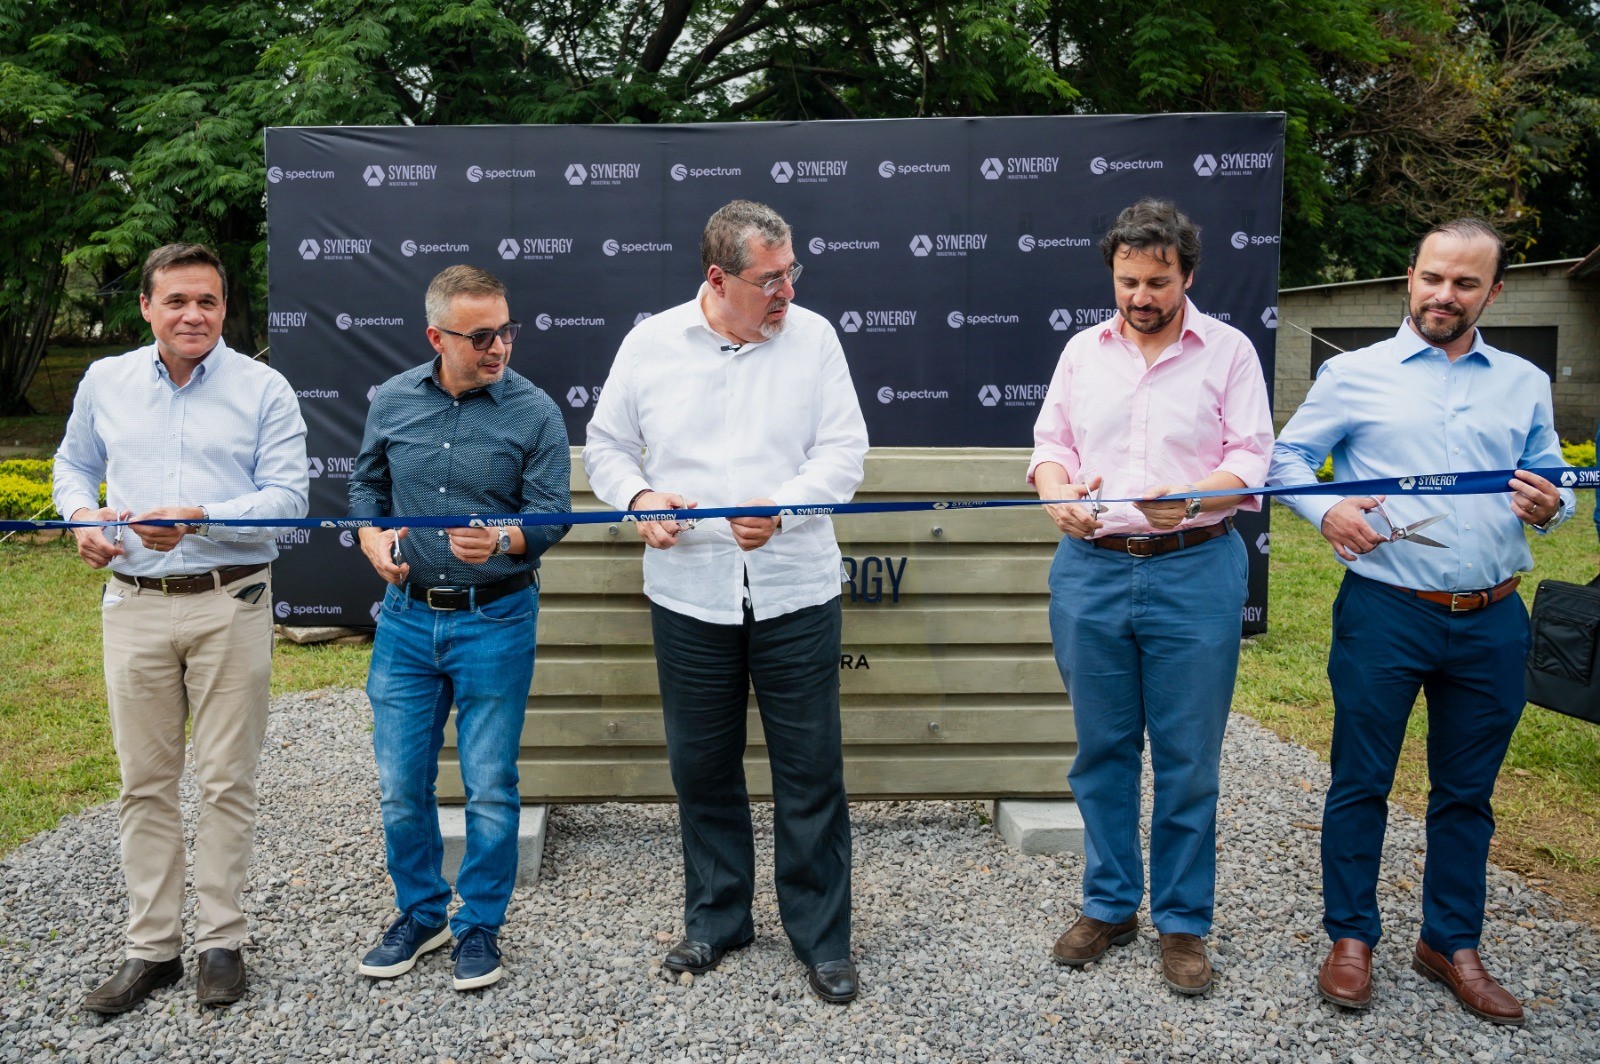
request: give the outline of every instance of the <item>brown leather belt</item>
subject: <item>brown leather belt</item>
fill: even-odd
[[[1452,612],[1467,612],[1483,608],[1500,601],[1516,591],[1521,578],[1518,574],[1490,588],[1464,592],[1431,591],[1402,588],[1397,589],[1417,598],[1446,607]]]
[[[134,577],[115,570],[112,575],[117,579],[147,590],[153,590],[170,595],[182,595],[214,590],[222,585],[269,568],[269,563],[255,563],[257,564],[229,566],[199,574],[158,577]]]
[[[1135,557],[1150,557],[1199,545],[1229,533],[1233,527],[1232,517],[1216,523],[1176,532],[1141,535],[1108,535],[1088,540],[1092,545],[1099,548],[1123,551]]]

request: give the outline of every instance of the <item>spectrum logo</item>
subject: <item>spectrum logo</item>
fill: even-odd
[[[346,313],[339,313],[334,319],[337,327],[343,331],[362,328],[375,327],[404,326],[405,321],[402,317],[372,316],[354,317]]]
[[[889,386],[884,386],[877,389],[876,396],[880,403],[887,405],[895,401],[912,401],[949,400],[949,391],[928,389],[897,390]]]
[[[1275,245],[1280,243],[1279,235],[1266,234],[1252,235],[1242,231],[1231,234],[1230,243],[1236,249],[1243,249],[1254,246]]]
[[[603,241],[602,248],[605,255],[613,257],[619,254],[648,253],[661,253],[673,251],[673,245],[669,243],[647,242],[622,242],[612,239]]]
[[[1038,249],[1059,249],[1086,248],[1092,246],[1092,240],[1087,237],[1078,238],[1064,237],[1042,237],[1025,234],[1018,238],[1018,246],[1021,251],[1028,253]]]
[[[774,163],[770,171],[773,181],[780,184],[797,183],[826,183],[835,178],[842,178],[847,176],[848,160],[801,160],[793,163],[782,161]]]
[[[947,316],[946,321],[948,326],[953,329],[959,329],[965,326],[1003,325],[1020,324],[1022,320],[1020,316],[1015,314],[987,313],[971,314],[960,311],[951,311]]]
[[[327,238],[320,240],[308,238],[301,241],[298,248],[301,259],[308,261],[323,259],[334,261],[352,261],[356,256],[370,254],[372,242],[371,238]]]
[[[1159,170],[1164,168],[1164,162],[1160,160],[1132,159],[1128,160],[1109,160],[1102,156],[1097,156],[1090,161],[1089,168],[1093,174],[1102,175],[1109,172],[1113,173],[1140,170]]]
[[[477,165],[473,165],[466,168],[465,175],[469,182],[478,183],[485,181],[510,180],[528,180],[536,177],[536,170],[532,168],[494,168],[486,169]]]
[[[875,240],[826,240],[820,237],[812,237],[806,246],[812,254],[820,255],[826,252],[861,251],[875,251],[881,249],[880,242]]]
[[[335,179],[337,173],[333,170],[305,169],[294,169],[286,170],[280,167],[274,166],[267,169],[267,180],[271,183],[279,183],[284,181],[307,180],[328,180]]]
[[[547,331],[554,329],[577,327],[603,327],[606,323],[605,318],[582,316],[556,317],[546,313],[539,313],[534,320],[535,327],[541,331]]]
[[[941,163],[925,163],[897,164],[893,161],[885,160],[878,165],[878,173],[881,178],[889,179],[898,176],[929,174],[944,174],[952,172],[952,168],[949,164]]]
[[[574,239],[565,237],[513,238],[501,239],[497,247],[498,254],[503,260],[548,261],[555,259],[559,255],[571,254],[574,246]]]
[[[691,167],[680,163],[672,165],[669,169],[669,174],[674,181],[680,182],[692,179],[698,179],[742,176],[742,169],[737,167]]]
[[[440,243],[428,243],[420,244],[415,241],[408,239],[401,242],[400,249],[404,257],[414,257],[418,255],[439,254],[461,254],[470,252],[470,245],[464,244]]]

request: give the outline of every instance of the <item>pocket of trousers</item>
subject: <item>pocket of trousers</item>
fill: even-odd
[[[1563,677],[1586,685],[1593,675],[1598,642],[1600,642],[1600,621],[1555,610],[1544,611],[1534,633],[1531,657],[1533,667],[1539,671]]]

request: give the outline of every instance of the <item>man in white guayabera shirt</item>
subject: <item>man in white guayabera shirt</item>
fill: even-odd
[[[736,200],[711,215],[702,237],[703,283],[694,299],[644,320],[624,338],[588,429],[583,461],[596,496],[619,509],[658,510],[750,504],[798,508],[775,518],[642,522],[645,592],[649,599],[670,766],[679,806],[685,868],[685,935],[663,960],[668,969],[701,974],[752,941],[753,839],[743,767],[748,688],[754,686],[770,758],[775,811],[775,881],[783,925],[816,993],[826,1001],[848,1003],[859,991],[850,951],[851,842],[843,774],[839,709],[840,553],[828,515],[801,512],[807,505],[848,502],[861,481],[868,440],[856,393],[835,331],[824,318],[790,303],[801,269],[793,257],[790,226],[769,206]]]

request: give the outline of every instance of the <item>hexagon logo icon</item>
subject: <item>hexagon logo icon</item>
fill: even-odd
[[[1563,472],[1560,476],[1560,484],[1564,487],[1573,487],[1577,482],[1577,473],[1570,469]]]
[[[401,243],[400,248],[403,255],[407,257],[414,257],[417,252],[417,245],[415,241],[408,239]]]
[[[324,470],[324,464],[322,459],[318,457],[312,456],[308,458],[308,478],[320,478]]]
[[[774,182],[781,184],[789,183],[793,176],[794,171],[791,165],[785,161],[780,161],[775,163],[771,169],[771,176]]]
[[[535,318],[534,323],[537,329],[541,331],[547,331],[552,327],[553,321],[552,317],[547,313],[540,313]]]
[[[1000,179],[1006,170],[1000,158],[990,157],[985,159],[980,166],[980,172],[985,179],[992,181]]]
[[[303,260],[311,261],[317,259],[319,252],[319,246],[317,241],[308,237],[300,242],[299,249],[299,253]]]
[[[1036,247],[1036,240],[1032,235],[1024,234],[1018,238],[1018,246],[1021,251],[1026,252],[1031,252]]]
[[[964,324],[964,314],[960,311],[950,311],[946,319],[948,326],[955,329],[960,329]]]
[[[1066,331],[1070,329],[1073,323],[1072,313],[1069,309],[1059,308],[1052,311],[1049,319],[1050,325],[1054,331]]]
[[[851,309],[843,313],[838,322],[845,333],[855,333],[859,331],[862,325],[862,319],[859,313]]]
[[[376,165],[368,165],[363,172],[363,182],[370,187],[377,187],[383,184],[384,180],[384,174],[382,168]]]
[[[619,242],[614,239],[608,239],[603,242],[602,247],[603,253],[609,257],[613,257],[618,254],[620,247]]]
[[[1401,489],[1405,491],[1410,491],[1414,489],[1416,482],[1414,477],[1411,476],[1401,477],[1398,483]]]
[[[895,176],[896,170],[895,164],[891,161],[885,160],[879,164],[877,171],[880,177],[887,179]]]
[[[369,610],[369,614],[374,622],[377,621],[382,610],[382,601],[372,603]]]
[[[648,318],[652,316],[652,312],[646,311],[642,311],[637,314],[633,320],[633,324],[636,326],[638,325]]]
[[[878,389],[876,395],[879,402],[886,405],[891,403],[894,398],[894,390],[888,386],[883,386]]]
[[[373,385],[366,391],[366,398],[369,403],[372,402],[379,389],[379,385]]]
[[[932,242],[928,236],[919,234],[910,241],[909,247],[913,255],[917,257],[927,257],[931,252],[933,246]]]
[[[821,237],[813,237],[808,243],[808,248],[811,253],[819,255],[824,253],[826,249],[826,243]]]
[[[1230,242],[1235,249],[1242,249],[1248,246],[1250,240],[1249,235],[1242,231],[1233,233]]]
[[[1214,156],[1208,153],[1201,153],[1194,159],[1193,167],[1198,176],[1207,177],[1214,175],[1217,168],[1217,162]]]
[[[511,260],[516,258],[519,252],[520,244],[515,238],[506,238],[501,240],[498,246],[498,253],[503,260]]]
[[[1107,160],[1103,157],[1097,156],[1090,161],[1089,168],[1091,172],[1097,175],[1101,175],[1105,173],[1108,168]]]
[[[267,178],[270,183],[279,183],[282,179],[282,168],[274,166],[267,169]]]
[[[466,176],[469,181],[473,183],[479,183],[483,177],[482,167],[475,165],[467,167]]]
[[[586,165],[579,163],[569,164],[565,171],[565,178],[568,184],[576,186],[584,184],[589,177]]]
[[[1270,533],[1264,532],[1256,537],[1255,544],[1258,552],[1265,555],[1270,553]]]
[[[688,168],[682,163],[672,165],[668,171],[673,180],[680,182],[685,180],[688,175]]]
[[[352,317],[347,313],[341,313],[336,316],[335,321],[337,327],[342,331],[351,328],[352,322]]]
[[[1000,391],[996,385],[988,384],[981,387],[977,397],[983,407],[993,407],[999,404],[1001,396]]]
[[[1269,306],[1262,311],[1261,320],[1264,326],[1270,329],[1276,329],[1278,326],[1278,308],[1275,306]]]
[[[586,406],[588,401],[588,390],[583,386],[579,385],[575,385],[568,390],[567,397],[569,405],[573,408],[582,408]]]

